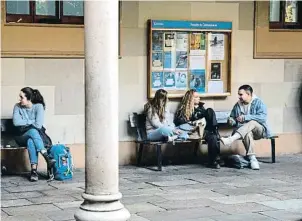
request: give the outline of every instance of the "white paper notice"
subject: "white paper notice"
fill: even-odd
[[[208,93],[224,93],[223,88],[223,81],[208,81]]]
[[[190,56],[190,68],[191,70],[195,70],[197,69],[199,70],[203,69],[201,70],[205,69],[205,56]]]
[[[212,60],[224,60],[224,34],[211,34],[210,40],[209,55],[209,59]]]

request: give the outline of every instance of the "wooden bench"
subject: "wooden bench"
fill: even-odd
[[[148,141],[145,126],[146,118],[145,114],[139,114],[135,112],[129,115],[129,120],[131,128],[135,129],[136,134],[137,154],[137,166],[141,166],[141,162],[143,154],[143,150],[145,146],[155,147],[156,149],[157,161],[157,165],[158,171],[162,171],[162,145],[167,144],[167,142],[160,141],[154,142],[156,141]],[[227,119],[230,113],[229,111],[215,111],[218,124],[223,125],[227,125]],[[187,143],[194,143],[194,156],[196,157],[200,142],[207,143],[202,139],[197,139],[195,140],[179,141],[175,141],[176,144]],[[262,138],[265,139],[270,139],[271,145],[271,162],[274,163],[276,162],[276,158],[275,153],[276,145],[275,141],[278,136],[273,136],[268,138]]]
[[[129,115],[129,119],[131,128],[135,129],[137,138],[136,140],[137,148],[137,166],[141,166],[141,162],[143,154],[143,150],[145,146],[155,147],[156,149],[157,161],[157,171],[162,171],[162,147],[164,144],[168,144],[168,142],[160,141],[149,141],[147,138],[146,130],[145,129],[146,115],[144,114],[132,113],[134,114]],[[194,156],[197,156],[198,147],[200,142],[204,142],[204,140],[200,139],[191,139],[186,141],[180,140],[175,140],[174,143],[177,144],[190,143],[194,143]]]
[[[10,171],[10,173],[15,173],[16,168],[19,172],[21,172],[18,168],[20,167],[15,163],[17,162],[12,162],[12,159],[16,160],[17,159],[22,161],[22,162],[18,161],[19,165],[23,163],[23,154],[22,152],[27,148],[22,146],[21,147],[17,144],[14,138],[14,126],[11,118],[4,118],[6,119],[1,119],[1,174],[5,174]]]

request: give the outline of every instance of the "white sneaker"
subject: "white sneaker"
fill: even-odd
[[[231,137],[226,137],[228,138],[222,137],[220,139],[222,143],[226,146],[231,146],[232,142]]]
[[[259,170],[260,168],[259,163],[255,156],[253,155],[251,156],[250,157],[250,165],[251,169],[255,170]]]
[[[175,140],[179,137],[176,135],[172,136],[169,136],[168,138],[168,142],[174,142],[174,140]]]

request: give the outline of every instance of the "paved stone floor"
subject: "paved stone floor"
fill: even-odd
[[[249,169],[240,169],[222,168],[218,170],[209,169],[199,165],[184,165],[166,166],[161,173],[142,168],[137,168],[133,166],[120,167],[120,190],[123,194],[123,202],[132,214],[131,221],[223,221],[248,221],[252,220],[259,221],[270,221],[277,220],[288,221],[302,220],[302,155],[278,157],[278,162],[274,164],[261,163],[261,171],[253,171]],[[37,183],[29,183],[25,177],[19,176],[2,176],[1,185],[1,204],[2,208],[1,215],[2,221],[53,221],[74,220],[73,215],[82,201],[81,194],[84,189],[84,171],[78,169],[73,180],[65,183],[56,181],[49,183],[42,179]]]

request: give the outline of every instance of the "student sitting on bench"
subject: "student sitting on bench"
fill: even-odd
[[[219,161],[220,159],[219,154],[220,156],[220,146],[219,141],[220,137],[218,131],[218,125],[215,113],[213,109],[209,108],[205,110],[204,103],[200,101],[200,97],[195,89],[191,89],[186,92],[177,111],[176,112],[174,122],[179,128],[186,131],[190,131],[195,130],[196,126],[204,128],[204,131],[199,129],[199,134],[200,138],[204,137],[208,145],[208,153],[209,161],[208,166],[212,168],[219,169],[220,167]],[[205,120],[206,126],[200,125],[201,120]]]
[[[242,138],[246,151],[246,155],[249,157],[251,169],[255,170],[259,170],[260,168],[259,164],[255,156],[254,147],[254,140],[258,140],[266,137],[270,137],[271,133],[266,121],[267,121],[267,110],[265,104],[254,94],[251,86],[247,85],[243,85],[238,89],[239,101],[235,105],[231,113],[228,121],[230,125],[235,126],[236,129],[234,130],[233,135],[227,138],[221,138],[222,143],[227,146],[229,146],[235,141]]]
[[[147,103],[144,107],[144,111],[146,115],[146,125],[147,139],[151,141],[168,141],[170,142],[176,139],[187,139],[188,137],[187,133],[183,132],[175,127],[173,121],[173,117],[172,117],[168,108],[168,102],[167,91],[163,90],[164,89],[160,89],[156,91],[154,98]]]

